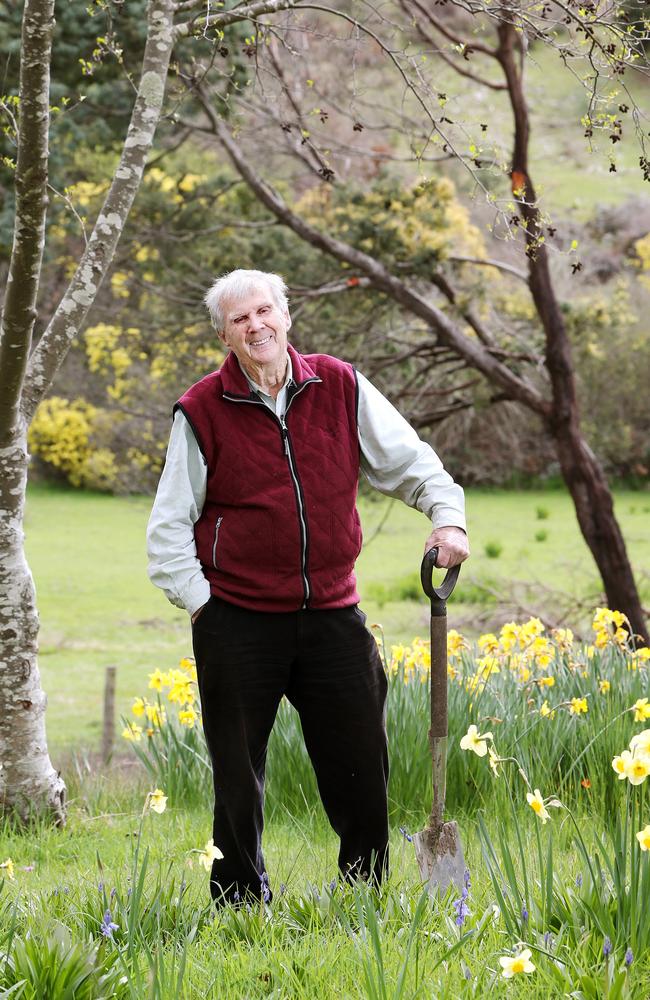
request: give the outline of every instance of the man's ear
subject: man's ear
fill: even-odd
[[[291,316],[290,315],[288,309],[285,309],[285,315],[287,323],[287,333],[290,328],[291,328],[292,324]]]
[[[216,330],[217,335],[218,337],[222,342],[223,343],[227,345],[227,343],[225,331],[221,330]]]

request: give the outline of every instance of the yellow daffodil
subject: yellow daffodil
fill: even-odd
[[[551,633],[553,639],[562,651],[568,651],[572,646],[574,639],[574,635],[571,629],[557,628],[559,629],[553,629]]]
[[[124,739],[134,742],[140,741],[142,738],[142,728],[138,725],[136,723],[128,722],[126,728],[121,732]]]
[[[550,708],[547,700],[545,700],[539,710],[540,716],[544,718],[548,718],[553,719],[555,716],[555,711]]]
[[[650,850],[650,825],[646,825],[646,827],[642,830],[637,833],[636,836],[639,843],[642,851],[646,851]]]
[[[147,704],[145,707],[146,716],[151,725],[151,726],[158,727],[162,726],[166,720],[166,713],[163,706]]]
[[[636,701],[632,707],[635,710],[634,721],[638,722],[642,722],[650,719],[650,704],[648,704],[648,698],[641,698]]]
[[[539,685],[545,687],[551,687],[555,685],[555,678],[552,676],[546,676],[539,679]]]
[[[132,713],[137,717],[141,717],[145,714],[146,702],[140,696],[134,700],[132,707]]]
[[[517,955],[513,957],[504,956],[499,958],[499,962],[502,968],[502,976],[507,979],[511,978],[515,975],[521,973],[531,973],[535,971],[535,965],[530,961],[531,953],[531,949],[524,949]]]
[[[166,687],[168,682],[167,675],[157,668],[154,672],[148,675],[149,679],[149,683],[148,687],[153,690],[160,692]]]
[[[624,750],[621,754],[614,757],[612,761],[612,767],[618,776],[619,780],[624,780],[627,775],[627,767],[632,760],[633,756],[630,750]]]
[[[155,812],[160,814],[165,811],[167,803],[167,797],[161,789],[156,789],[148,794],[148,802],[149,808]]]
[[[609,680],[605,679],[601,679],[599,682],[599,690],[601,694],[608,694],[611,688],[611,684]]]
[[[2,863],[0,863],[0,867],[6,874],[8,878],[12,880],[15,878],[14,869],[14,864],[11,858],[9,857]]]
[[[517,644],[520,633],[520,627],[513,622],[510,622],[503,625],[500,632],[500,647],[501,651],[507,653]]]
[[[178,714],[178,718],[181,724],[189,728],[193,728],[198,717],[193,708],[190,707],[186,709],[180,710]]]
[[[487,740],[494,739],[491,732],[480,735],[476,726],[472,724],[469,727],[467,733],[460,741],[460,747],[464,750],[471,750],[480,757],[484,757],[487,753]]]
[[[588,708],[587,699],[574,697],[571,700],[569,704],[569,710],[570,714],[575,715],[588,712]]]
[[[447,653],[449,657],[454,657],[459,656],[462,650],[466,648],[468,644],[463,636],[455,630],[452,629],[448,631],[447,638]]]
[[[646,729],[640,733],[633,736],[629,744],[630,750],[635,751],[639,754],[650,756],[650,729]]]
[[[183,657],[179,663],[179,668],[186,673],[189,674],[191,679],[196,680],[196,668],[195,663],[193,659],[188,657]]]
[[[550,818],[539,789],[536,788],[533,793],[528,792],[526,795],[527,801],[540,820],[544,823]]]
[[[501,759],[496,752],[493,746],[488,747],[489,765],[495,777],[499,777],[499,766]]]
[[[214,860],[221,860],[224,856],[221,850],[215,846],[212,837],[206,844],[204,850],[199,853],[198,859],[199,863],[203,865],[206,870],[210,871]]]
[[[478,646],[481,652],[485,655],[496,655],[499,651],[499,641],[495,635],[491,633],[487,633],[480,636],[478,640]]]

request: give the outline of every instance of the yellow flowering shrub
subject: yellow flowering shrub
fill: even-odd
[[[29,429],[28,446],[33,454],[59,472],[74,486],[105,490],[113,487],[116,474],[115,457],[109,449],[94,447],[93,436],[103,424],[105,416],[102,411],[82,399],[72,400],[54,396],[47,399],[40,404]]]

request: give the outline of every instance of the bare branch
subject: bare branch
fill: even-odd
[[[239,172],[266,207],[281,221],[309,243],[340,260],[344,260],[358,271],[368,276],[373,286],[386,294],[424,320],[436,333],[441,343],[450,347],[468,363],[496,383],[510,397],[518,400],[543,416],[548,415],[548,404],[531,384],[494,359],[482,344],[463,333],[446,314],[393,274],[375,258],[340,240],[317,230],[295,214],[272,188],[253,171],[249,159],[245,157],[224,123],[213,108],[209,108],[210,119],[215,133],[227,151]]]

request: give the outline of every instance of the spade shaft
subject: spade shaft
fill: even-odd
[[[431,602],[431,724],[429,732],[429,746],[432,760],[433,798],[431,812],[427,826],[414,836],[416,855],[422,877],[427,883],[430,896],[445,893],[450,883],[463,890],[465,865],[462,847],[456,822],[444,820],[448,731],[447,624],[446,602],[456,583],[459,573],[459,566],[450,568],[440,588],[433,587],[432,574],[439,553],[434,547],[424,557],[421,569],[421,579],[424,590]]]

